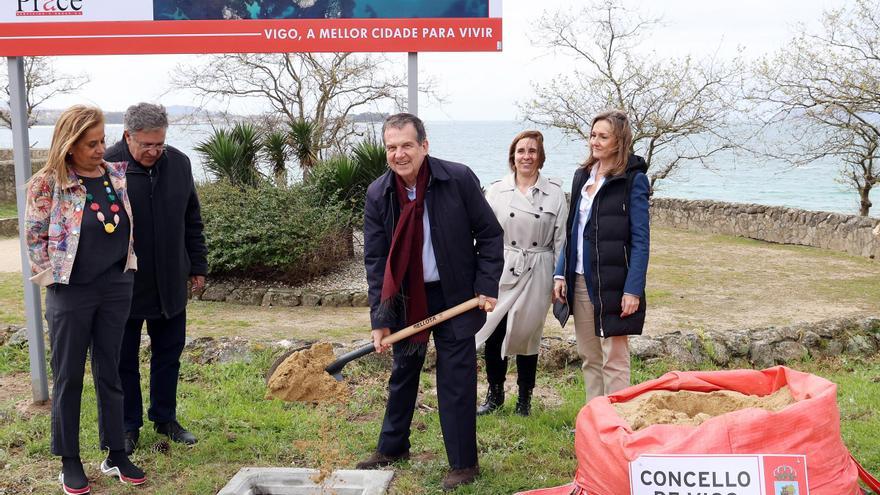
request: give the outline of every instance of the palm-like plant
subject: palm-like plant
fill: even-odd
[[[262,143],[260,137],[260,129],[255,125],[248,122],[241,122],[235,124],[232,130],[232,135],[241,146],[245,164],[248,165],[259,175],[257,166],[258,158],[262,148]]]
[[[319,143],[318,134],[318,126],[313,122],[302,119],[298,119],[290,124],[289,136],[294,156],[299,163],[303,173],[303,178],[306,179],[318,161]]]
[[[316,185],[322,196],[331,202],[344,204],[347,209],[358,215],[362,212],[368,186],[387,170],[386,154],[383,146],[372,140],[367,139],[355,146],[350,157],[342,155],[336,155],[320,162],[315,169],[315,172],[308,181]]]
[[[267,134],[263,141],[264,156],[271,166],[276,186],[282,187],[287,185],[287,174],[286,163],[290,155],[291,149],[288,141],[288,137],[285,133],[277,131],[272,131]]]
[[[373,139],[368,139],[360,142],[353,150],[352,157],[358,166],[359,174],[359,182],[364,186],[364,192],[369,184],[384,173],[387,169],[387,161],[386,152],[384,146]]]
[[[218,129],[206,140],[198,144],[195,149],[202,155],[204,165],[216,178],[225,179],[238,186],[257,186],[263,178],[257,166],[257,157],[261,148],[256,127],[251,124],[235,124],[233,130]]]
[[[326,201],[333,203],[344,203],[348,205],[353,200],[352,195],[358,183],[359,170],[355,161],[344,155],[335,155],[318,163],[307,180],[315,186]]]

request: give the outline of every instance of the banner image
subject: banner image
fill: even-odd
[[[186,0],[154,0],[154,19],[159,20],[255,19],[319,19],[352,18],[471,18],[489,17],[489,0],[439,0],[402,2],[397,0],[204,0],[197,2]]]

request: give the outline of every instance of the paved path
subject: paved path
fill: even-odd
[[[19,240],[18,236],[13,238],[4,238],[0,239],[0,272],[15,273],[21,273],[21,261]]]

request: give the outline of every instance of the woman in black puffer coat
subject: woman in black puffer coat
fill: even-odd
[[[578,352],[582,360],[587,402],[596,396],[607,395],[628,386],[630,382],[630,360],[628,336],[641,334],[645,318],[645,286],[649,252],[649,197],[650,185],[646,175],[647,165],[641,157],[631,154],[632,132],[625,112],[614,110],[599,114],[593,119],[590,137],[590,157],[574,174],[567,227],[566,247],[557,260],[553,300],[567,303],[574,317]]]

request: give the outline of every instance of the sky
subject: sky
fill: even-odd
[[[554,75],[566,72],[568,61],[548,54],[546,49],[534,45],[535,25],[544,12],[560,9],[567,12],[576,12],[588,2],[577,0],[503,0],[503,51],[480,53],[421,53],[418,57],[420,79],[431,78],[444,98],[442,103],[420,97],[419,114],[425,120],[518,120],[523,118],[516,104],[529,98],[533,82],[549,81]],[[842,6],[841,2],[813,0],[653,0],[649,2],[629,2],[629,6],[647,15],[661,18],[663,23],[647,33],[640,49],[652,51],[661,57],[702,56],[732,56],[740,47],[744,57],[755,58],[780,48],[790,39],[797,24],[802,22],[809,30],[819,30],[822,11]],[[88,74],[92,81],[78,93],[55,98],[46,103],[45,108],[62,108],[75,103],[92,103],[108,111],[122,110],[136,101],[157,101],[167,105],[190,105],[193,101],[192,95],[170,88],[169,78],[176,65],[198,63],[198,57],[187,55],[134,55],[130,56],[69,56],[56,59],[56,68],[66,72]],[[251,102],[245,105],[235,105],[230,109],[237,113],[254,114],[263,110]],[[392,54],[391,61],[403,75],[407,66],[405,54]]]

